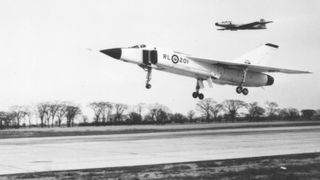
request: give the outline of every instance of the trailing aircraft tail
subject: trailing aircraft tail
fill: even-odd
[[[274,44],[268,43],[267,43],[263,45],[247,53],[246,53],[238,58],[234,59],[234,61],[232,62],[238,63],[242,63],[258,65],[266,65],[266,61],[279,47],[279,46]]]

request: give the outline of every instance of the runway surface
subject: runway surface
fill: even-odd
[[[306,126],[302,127],[282,127],[260,128],[223,129],[219,130],[202,130],[173,132],[129,134],[86,136],[53,137],[45,138],[32,138],[0,139],[0,174],[8,174],[30,172],[94,168],[153,164],[194,161],[206,160],[227,159],[246,157],[253,157],[286,154],[320,152],[320,126]]]

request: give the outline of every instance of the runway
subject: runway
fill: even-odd
[[[224,129],[216,130],[203,130],[172,132],[130,134],[86,136],[52,137],[44,138],[32,138],[0,139],[0,174],[7,174],[31,172],[61,170],[125,166],[154,164],[180,162],[223,159],[264,156],[286,154],[320,152],[320,126],[305,126],[303,127],[283,127],[261,128]]]

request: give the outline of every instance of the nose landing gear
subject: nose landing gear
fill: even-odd
[[[151,67],[147,67],[147,71],[146,82],[146,86],[144,86],[148,89],[150,89],[152,87],[150,83],[152,75],[152,68]]]
[[[146,84],[145,88],[146,86],[146,89],[149,89],[153,86],[150,84]]]

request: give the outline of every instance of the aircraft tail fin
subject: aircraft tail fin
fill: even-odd
[[[234,59],[234,62],[238,63],[242,63],[258,65],[266,65],[266,59],[267,61],[269,56],[270,57],[279,47],[279,46],[274,44],[268,43],[258,47],[255,49],[247,53],[246,53],[238,58]]]

